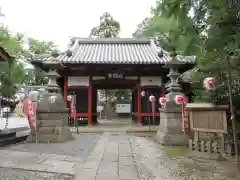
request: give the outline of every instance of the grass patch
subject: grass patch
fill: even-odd
[[[165,146],[164,149],[169,156],[172,157],[177,157],[184,156],[187,152],[188,148],[187,147],[177,146]]]

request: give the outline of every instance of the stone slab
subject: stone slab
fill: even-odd
[[[104,154],[106,155],[104,155],[102,160],[105,161],[117,162],[119,157],[118,158],[118,154],[114,155]]]
[[[117,175],[118,173],[118,162],[112,162],[106,161],[102,161],[100,164],[98,172],[98,174],[104,174]]]
[[[119,144],[119,156],[124,156],[125,157],[132,156],[132,151],[130,145],[131,144]]]
[[[97,175],[97,174],[96,170],[92,169],[82,169],[77,175],[75,179],[76,180],[95,180]]]
[[[97,175],[96,180],[119,180],[118,175],[114,175],[104,174],[99,174],[101,175]]]
[[[133,180],[138,179],[138,175],[137,170],[135,166],[119,166],[119,179],[123,179],[121,180],[125,179],[128,180],[126,179]]]
[[[135,162],[134,164],[134,158],[132,157],[119,157],[119,165],[122,166],[134,166]]]
[[[88,160],[83,166],[84,169],[95,169],[97,171],[98,168],[100,163],[99,160],[94,160],[90,161]]]

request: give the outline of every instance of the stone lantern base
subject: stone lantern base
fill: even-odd
[[[73,136],[68,127],[68,108],[67,108],[62,96],[60,93],[53,93],[45,92],[44,94],[43,92],[40,102],[38,102],[37,107],[37,129],[36,127],[37,135],[37,142],[49,143],[58,142],[63,142],[71,140],[73,140]],[[32,131],[27,140],[29,142],[36,142],[36,132]],[[55,97],[55,102],[50,103],[49,98],[50,96]]]
[[[164,145],[173,145],[178,146],[183,145],[187,145],[188,139],[187,135],[185,135],[182,131],[182,116],[179,106],[178,108],[174,101],[172,102],[168,102],[165,106],[165,107],[160,109],[160,123],[158,131],[157,130],[156,140],[160,143]]]

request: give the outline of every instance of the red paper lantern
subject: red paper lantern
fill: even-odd
[[[175,103],[178,104],[184,104],[186,100],[186,98],[185,97],[181,95],[177,95],[175,98]]]
[[[159,104],[164,105],[166,104],[167,100],[167,98],[165,97],[160,97],[159,100]]]
[[[204,88],[206,88],[208,90],[215,90],[217,86],[217,82],[215,77],[208,77],[203,80],[203,84]]]

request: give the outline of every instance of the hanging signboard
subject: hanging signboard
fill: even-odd
[[[108,75],[108,79],[124,79],[124,74],[122,73],[109,73]]]

